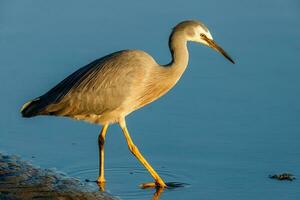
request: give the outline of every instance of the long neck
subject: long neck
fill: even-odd
[[[171,71],[176,72],[176,74],[179,73],[178,75],[180,75],[180,77],[185,70],[188,64],[189,56],[188,50],[187,47],[187,41],[183,34],[174,32],[176,33],[172,33],[169,39],[169,47],[171,52],[172,58],[171,62],[166,66],[169,67]]]
[[[172,57],[172,59],[169,64],[153,68],[152,73],[148,78],[146,88],[142,91],[138,101],[140,102],[138,107],[145,105],[157,99],[171,89],[176,83],[178,81],[185,70],[188,64],[188,58],[189,58],[187,46],[187,41],[183,34],[177,32],[173,32],[170,37],[169,41],[169,45]]]

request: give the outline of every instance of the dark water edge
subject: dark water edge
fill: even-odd
[[[21,160],[21,158],[17,156],[4,155],[0,152],[0,200],[11,200],[20,199],[24,200],[31,199],[42,199],[77,200],[77,199],[84,200],[96,199],[99,200],[112,200],[114,198],[105,193],[93,189],[88,185],[74,178],[65,175],[54,170],[43,169],[36,167],[25,161]]]

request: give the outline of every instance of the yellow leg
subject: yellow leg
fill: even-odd
[[[104,125],[98,137],[98,141],[99,155],[99,176],[97,182],[99,183],[103,183],[105,182],[104,173],[104,150],[105,136],[107,131],[108,125],[107,123],[106,125]]]
[[[136,145],[134,145],[134,144],[127,129],[125,119],[124,119],[119,122],[121,129],[122,127],[123,132],[128,144],[129,149],[131,152],[143,165],[150,173],[154,179],[155,181],[155,183],[147,183],[141,186],[144,187],[160,187],[164,188],[167,187],[165,183],[151,166],[142,155],[138,149]]]

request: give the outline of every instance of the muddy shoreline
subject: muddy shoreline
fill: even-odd
[[[98,191],[91,187],[86,183],[81,182],[77,179],[70,177],[56,171],[47,169],[42,169],[32,165],[28,162],[21,160],[20,157],[12,155],[5,155],[0,152],[0,200],[25,200],[29,199],[48,200],[52,199],[67,200],[95,200],[109,200],[116,199],[109,195],[109,194]]]

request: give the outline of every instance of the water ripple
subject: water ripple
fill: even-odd
[[[131,166],[118,166],[116,167],[107,167],[105,170],[105,174],[107,182],[105,186],[105,191],[119,197],[123,199],[133,199],[131,200],[140,199],[152,199],[156,194],[156,189],[140,189],[139,186],[142,182],[138,181],[153,181],[147,170],[141,167]],[[189,186],[187,177],[177,175],[171,171],[165,168],[161,169],[157,169],[157,173],[161,175],[167,182],[166,184],[170,187],[162,193],[172,192],[178,190],[183,187],[187,187]],[[95,181],[98,175],[98,167],[84,165],[82,166],[78,165],[74,167],[63,170],[67,171],[70,176],[74,176],[86,181],[90,184],[96,185]]]

